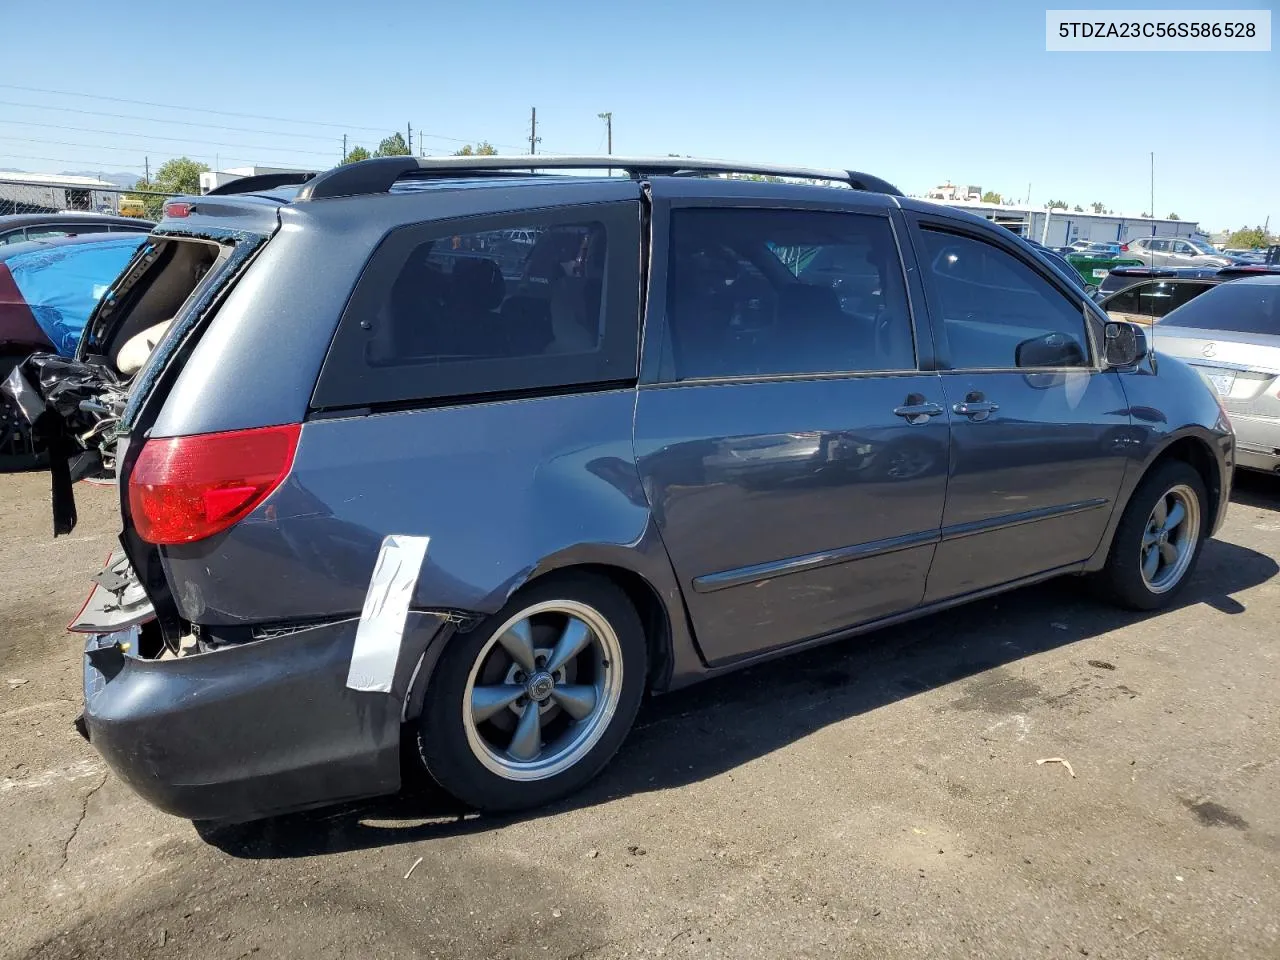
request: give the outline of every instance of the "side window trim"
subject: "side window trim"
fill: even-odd
[[[944,373],[962,369],[966,372],[1013,372],[1025,374],[1029,369],[1037,372],[1076,371],[1100,372],[1106,369],[1101,363],[1099,342],[1103,327],[1108,319],[1100,307],[1093,301],[1068,288],[1066,282],[1047,269],[1032,254],[997,234],[991,235],[966,223],[938,214],[926,214],[912,211],[906,214],[917,262],[917,272],[923,280],[924,294],[931,329],[937,353],[938,369]],[[950,351],[942,320],[942,311],[924,254],[921,235],[926,231],[946,233],[992,246],[1017,260],[1046,282],[1073,308],[1081,308],[1089,359],[1086,366],[1053,368],[973,367],[958,368],[950,364]]]
[[[650,259],[645,303],[643,355],[639,384],[640,388],[676,388],[706,385],[805,380],[828,380],[875,377],[912,376],[933,368],[934,358],[933,338],[921,300],[922,294],[905,224],[897,207],[845,207],[699,198],[659,199],[653,201],[647,226],[651,233],[647,243]],[[679,210],[717,209],[769,212],[816,213],[847,216],[876,217],[887,220],[901,273],[915,360],[915,367],[887,370],[842,370],[819,372],[741,375],[677,379],[675,375],[673,345],[667,305],[672,214]]]

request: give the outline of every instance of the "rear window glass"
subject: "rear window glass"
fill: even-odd
[[[362,277],[339,326],[314,397],[317,406],[360,405],[535,390],[624,380],[636,376],[638,351],[638,207],[633,204],[599,204],[575,208],[406,227],[392,233],[378,249]]]
[[[1237,281],[1221,284],[1167,315],[1165,325],[1205,330],[1268,335],[1280,335],[1280,284],[1241,282]]]
[[[1103,307],[1109,313],[1122,313],[1162,318],[1177,308],[1209,290],[1212,285],[1208,283],[1171,280],[1152,280],[1133,285],[1107,300]]]

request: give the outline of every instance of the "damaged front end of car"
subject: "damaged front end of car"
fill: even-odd
[[[106,363],[96,360],[80,361],[53,354],[34,354],[12,369],[0,386],[27,427],[37,449],[47,451],[52,482],[54,536],[72,532],[77,520],[71,485],[80,479],[114,475],[119,424],[128,400],[128,387]]]

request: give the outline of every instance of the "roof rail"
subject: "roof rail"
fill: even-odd
[[[221,185],[209,191],[205,196],[242,194],[273,189],[279,187],[306,183],[319,175],[315,171],[300,172],[272,173],[241,177]]]
[[[516,156],[464,156],[421,158],[403,156],[376,158],[340,166],[309,180],[297,194],[297,201],[388,192],[396,181],[403,179],[423,179],[491,175],[495,173],[523,171],[620,169],[636,179],[655,175],[688,176],[717,173],[746,174],[813,179],[842,183],[858,190],[902,196],[902,192],[886,181],[868,174],[849,170],[810,168],[677,157],[573,156],[520,155]]]

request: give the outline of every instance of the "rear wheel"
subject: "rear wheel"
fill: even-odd
[[[1189,579],[1197,561],[1208,529],[1207,494],[1203,479],[1193,467],[1181,461],[1168,461],[1154,468],[1141,482],[1131,498],[1117,528],[1106,567],[1099,573],[1099,582],[1112,599],[1131,609],[1154,610],[1168,606]]]
[[[419,724],[419,751],[429,772],[443,788],[478,809],[496,811],[521,809],[543,804],[576,790],[595,776],[615,753],[631,727],[643,693],[647,660],[642,623],[624,592],[609,581],[590,574],[569,574],[540,581],[521,591],[476,630],[453,637],[432,674]]]

